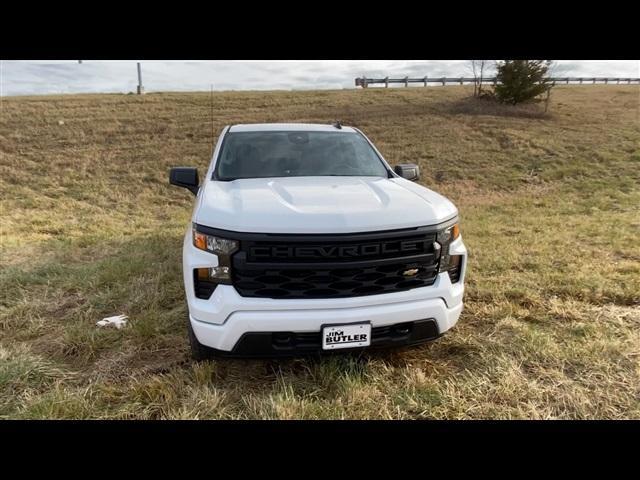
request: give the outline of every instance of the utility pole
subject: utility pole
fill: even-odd
[[[138,81],[137,92],[138,95],[143,95],[144,93],[144,88],[142,84],[141,66],[140,62],[137,62]]]

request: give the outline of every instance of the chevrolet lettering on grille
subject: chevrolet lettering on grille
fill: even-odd
[[[249,249],[249,255],[251,259],[259,260],[262,259],[285,258],[290,259],[298,258],[303,259],[325,259],[350,258],[399,254],[420,253],[426,251],[427,247],[430,243],[424,240],[406,240],[404,241],[397,241],[351,245],[329,245],[319,246],[315,245],[303,246],[254,246]]]

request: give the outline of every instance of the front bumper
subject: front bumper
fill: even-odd
[[[241,297],[233,286],[219,285],[208,300],[195,298],[192,272],[194,268],[217,266],[216,256],[193,247],[189,230],[183,245],[183,263],[184,281],[190,320],[195,336],[201,344],[219,351],[232,353],[244,335],[251,333],[291,332],[296,333],[319,333],[322,325],[370,321],[373,328],[426,320],[434,324],[438,337],[455,325],[463,308],[462,301],[467,260],[466,249],[460,237],[450,245],[450,254],[463,255],[460,280],[452,285],[447,273],[440,273],[433,285],[400,292],[356,297],[329,299],[278,299]],[[418,339],[423,341],[431,338]]]
[[[316,354],[337,354],[352,351],[362,350],[362,348],[331,350],[323,351],[321,347],[322,340],[320,331],[315,332],[248,332],[243,334],[235,345],[232,351],[216,350],[217,355],[231,357],[269,357],[294,356]],[[434,319],[426,319],[413,322],[408,322],[387,326],[373,328],[370,348],[395,347],[419,344],[438,338],[440,334]]]

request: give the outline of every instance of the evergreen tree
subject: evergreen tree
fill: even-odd
[[[497,73],[497,83],[495,87],[495,94],[498,99],[505,103],[515,104],[531,100],[539,95],[548,91],[552,86],[547,76],[551,61],[547,60],[506,60],[504,61],[498,61],[496,65]]]

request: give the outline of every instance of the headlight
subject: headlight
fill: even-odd
[[[192,230],[193,234],[193,243],[195,247],[218,255],[229,255],[235,252],[238,248],[238,241],[227,239],[205,234],[197,231],[194,225]]]
[[[455,223],[454,225],[448,227],[437,234],[437,240],[443,248],[446,244],[447,245],[459,237],[460,231],[459,224]]]
[[[439,272],[448,272],[452,283],[454,283],[459,280],[460,269],[459,268],[461,259],[449,254],[449,245],[460,236],[460,228],[458,223],[454,224],[442,230],[437,233],[436,241],[440,246],[441,253],[439,267]]]
[[[193,224],[192,233],[193,245],[197,248],[217,255],[218,265],[216,266],[194,269],[194,285],[196,297],[206,299],[210,297],[218,284],[232,284],[232,278],[231,255],[238,250],[239,245],[237,241],[206,234],[198,231]]]

